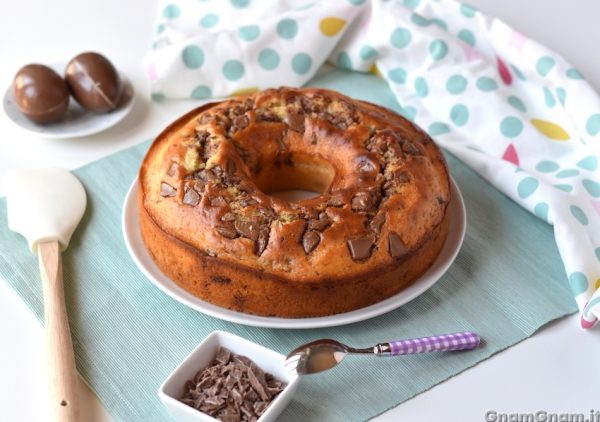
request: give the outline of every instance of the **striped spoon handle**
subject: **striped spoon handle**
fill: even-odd
[[[446,351],[465,350],[477,348],[480,343],[480,338],[478,334],[470,331],[461,332],[411,339],[391,341],[387,343],[382,343],[375,346],[375,353],[379,355],[385,355],[392,356],[414,354],[436,351]]]

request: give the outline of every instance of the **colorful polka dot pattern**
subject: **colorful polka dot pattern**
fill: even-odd
[[[534,208],[534,213],[536,216],[544,221],[549,223],[549,207],[547,203],[543,202],[536,204]]]
[[[475,47],[476,41],[475,35],[470,30],[466,29],[463,29],[458,32],[457,37],[461,40],[467,44],[472,47]]]
[[[407,76],[406,72],[403,68],[399,67],[391,70],[388,73],[388,77],[394,82],[400,84],[404,84],[406,80]]]
[[[293,71],[298,74],[302,75],[308,73],[312,65],[312,59],[308,54],[304,53],[298,53],[293,57],[291,62]]]
[[[259,26],[255,25],[249,25],[247,26],[243,26],[238,29],[238,35],[241,40],[248,41],[253,41],[258,38],[259,34],[260,34],[260,30]]]
[[[188,3],[181,0],[161,0],[148,69],[154,102],[176,97],[204,100],[213,97],[251,93],[270,86],[306,84],[326,61],[341,69],[372,73],[384,79],[402,106],[399,113],[421,126],[442,145],[467,162],[484,157],[487,164],[476,167],[491,183],[543,221],[561,226],[560,233],[581,239],[556,240],[562,255],[576,257],[565,261],[571,287],[581,309],[588,302],[600,276],[600,157],[591,153],[600,143],[600,107],[589,106],[600,103],[588,86],[582,74],[553,52],[507,27],[505,31],[489,31],[480,12],[468,4],[430,0],[336,0],[287,9],[274,7],[272,16],[266,15],[256,0],[235,0]],[[592,252],[568,251],[568,244],[592,245]]]
[[[211,90],[208,86],[204,85],[200,85],[195,88],[192,91],[190,95],[191,98],[199,100],[210,98],[212,94]]]
[[[557,87],[556,90],[556,95],[558,99],[563,107],[565,106],[566,98],[566,91],[565,89],[561,87]]]
[[[277,29],[277,33],[281,38],[290,40],[294,38],[298,33],[298,25],[295,20],[289,18],[285,18],[278,22],[276,29]]]
[[[538,73],[542,76],[546,76],[552,69],[555,65],[555,60],[551,57],[545,56],[540,58],[539,58],[536,64],[536,69]]]
[[[464,17],[470,18],[474,17],[477,11],[476,8],[468,4],[464,3],[460,5],[460,10]]]
[[[569,140],[570,138],[569,134],[559,125],[553,122],[540,119],[531,119],[531,124],[542,134],[548,138],[553,140],[562,141]]]
[[[503,119],[500,123],[500,131],[503,136],[507,138],[514,138],[518,136],[522,132],[523,128],[523,123],[518,117],[510,116]]]
[[[419,77],[415,79],[414,84],[415,94],[416,92],[417,97],[422,98],[427,97],[428,93],[429,93],[429,89],[428,85],[426,81],[423,77]]]
[[[435,136],[436,136],[448,133],[450,130],[449,126],[447,124],[440,122],[434,122],[429,126],[428,131],[430,135]]]
[[[585,274],[581,272],[573,272],[569,277],[569,282],[574,295],[576,296],[586,292],[589,286],[588,280]]]
[[[346,52],[341,52],[338,57],[337,61],[337,65],[341,68],[343,69],[350,70],[352,69],[352,62],[350,57],[348,53]]]
[[[336,17],[328,17],[321,20],[320,25],[320,30],[322,34],[326,36],[331,37],[338,35],[346,25],[346,20]]]
[[[391,35],[390,40],[392,46],[398,49],[402,49],[408,46],[410,42],[412,37],[411,33],[408,29],[401,27],[394,29]]]
[[[201,26],[205,28],[211,28],[217,25],[219,20],[218,16],[212,13],[205,15],[201,18],[200,23]]]
[[[201,67],[204,61],[204,57],[203,50],[196,46],[191,45],[184,48],[182,52],[182,60],[186,67],[193,70]]]
[[[447,44],[443,41],[438,39],[432,42],[429,46],[429,52],[433,60],[441,60],[447,56],[448,50]]]
[[[373,47],[369,45],[365,45],[361,47],[360,52],[360,58],[365,61],[373,59],[378,56],[378,51]]]
[[[469,119],[469,111],[467,107],[463,104],[456,104],[451,108],[450,113],[450,119],[455,125],[460,127],[466,125]]]
[[[280,62],[280,57],[278,53],[272,49],[268,48],[261,51],[258,56],[258,61],[261,67],[266,70],[272,70],[276,69]]]
[[[493,91],[499,88],[497,83],[493,78],[485,76],[484,76],[477,78],[476,84],[477,88],[483,92],[486,92]]]
[[[231,0],[231,4],[236,8],[240,9],[244,8],[248,6],[250,2],[250,0]]]
[[[528,177],[520,181],[517,188],[518,194],[520,198],[525,199],[529,197],[536,191],[539,186],[539,181],[532,177]]]
[[[227,60],[224,65],[222,71],[223,75],[227,80],[234,81],[241,79],[243,75],[245,70],[244,65],[240,61],[236,60]]]
[[[509,104],[519,111],[523,112],[521,113],[526,113],[527,109],[525,105],[521,99],[519,97],[515,96],[509,96],[507,100]]]
[[[600,133],[600,114],[593,114],[587,119],[586,124],[586,128],[587,132],[590,136],[594,137]]]
[[[464,76],[460,75],[452,75],[448,80],[446,84],[446,90],[451,94],[457,95],[463,93],[466,88],[468,84],[468,80]]]
[[[175,4],[169,4],[164,7],[162,14],[164,18],[169,19],[174,19],[179,17],[181,13],[181,10],[179,6]]]

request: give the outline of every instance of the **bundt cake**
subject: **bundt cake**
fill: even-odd
[[[146,154],[139,173],[139,206],[141,230],[145,244],[156,265],[181,287],[205,301],[244,313],[293,318],[331,315],[365,307],[398,293],[425,272],[436,259],[448,233],[449,174],[441,151],[427,134],[393,111],[328,90],[309,88],[278,88],[202,106],[177,119],[157,137]],[[303,189],[318,192],[318,196],[295,202],[285,201],[269,194],[286,189]]]

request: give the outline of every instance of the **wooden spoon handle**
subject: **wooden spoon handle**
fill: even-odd
[[[76,422],[79,418],[78,387],[78,381],[71,337],[69,328],[64,296],[61,251],[58,240],[57,241],[43,242],[38,245],[38,256],[43,289],[45,317],[46,354],[47,354],[49,385],[49,407],[52,421]]]

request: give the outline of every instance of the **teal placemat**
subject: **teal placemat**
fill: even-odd
[[[137,269],[128,255],[123,241],[120,220],[122,204],[148,144],[144,143],[79,169],[75,173],[85,185],[89,200],[88,209],[63,258],[67,301],[79,372],[117,421],[156,421],[171,420],[155,393],[162,380],[207,334],[216,329],[230,331],[284,353],[302,343],[316,338],[331,337],[353,345],[364,346],[391,339],[463,330],[476,330],[484,340],[483,348],[471,352],[451,354],[430,354],[392,359],[353,358],[331,371],[303,379],[298,394],[282,416],[283,420],[353,421],[373,417],[530,335],[546,322],[576,311],[552,234],[552,228],[520,208],[455,159],[448,156],[451,171],[463,194],[467,206],[468,226],[463,247],[454,265],[433,288],[407,305],[380,317],[343,327],[307,330],[281,330],[247,327],[214,319],[192,310],[169,298],[150,283]],[[24,239],[6,229],[6,207],[3,198],[0,204],[0,274],[41,321],[42,317],[41,289],[36,257],[29,253]],[[383,81],[373,76],[333,71],[317,78],[314,85],[336,89],[350,95],[401,110]]]

